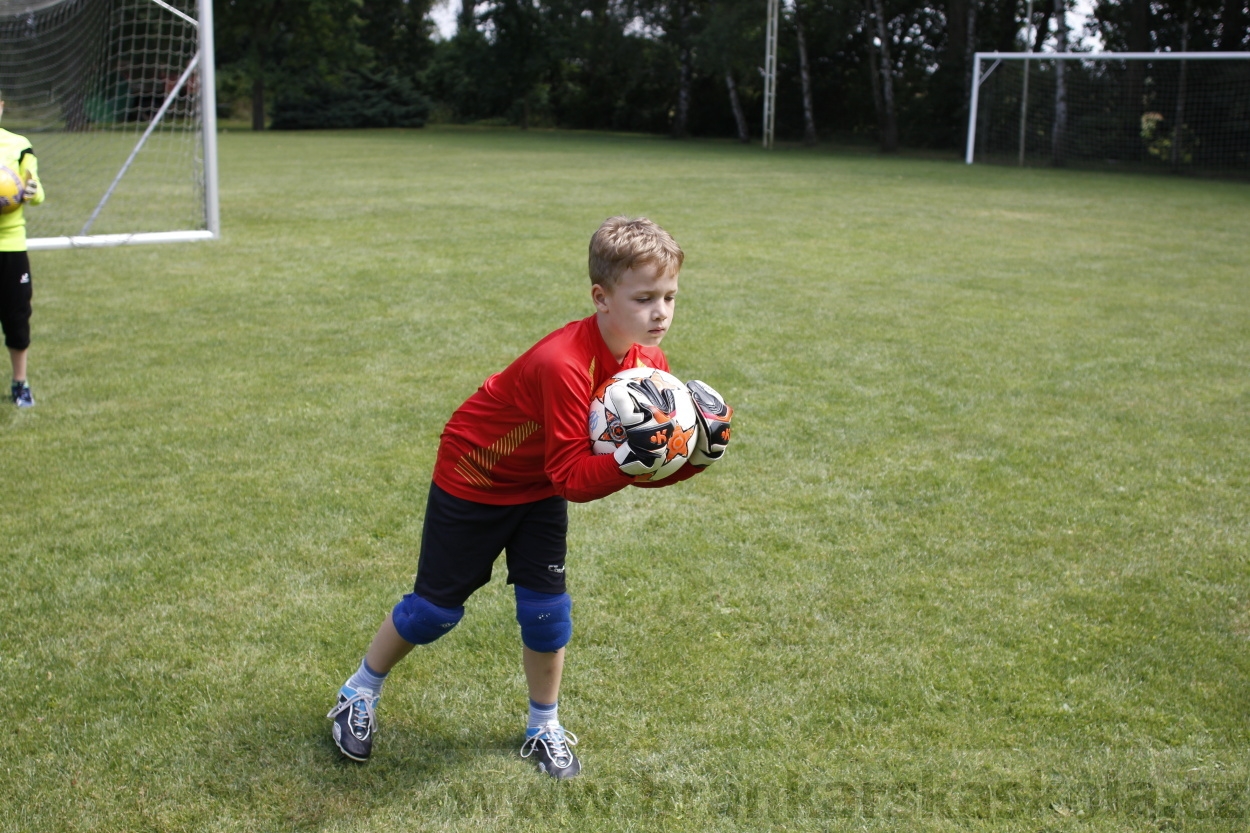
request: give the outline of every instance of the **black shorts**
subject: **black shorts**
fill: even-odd
[[[470,595],[489,581],[494,563],[501,551],[506,551],[507,581],[533,591],[557,594],[565,592],[565,565],[568,516],[566,500],[558,496],[520,505],[498,506],[478,503],[455,497],[432,483],[428,498],[414,592],[437,606],[454,608],[461,606]]]
[[[3,331],[6,347],[19,351],[26,350],[30,343],[30,327],[32,288],[28,255],[25,251],[0,252],[0,327]]]

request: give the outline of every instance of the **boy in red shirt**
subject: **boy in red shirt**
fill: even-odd
[[[417,644],[429,644],[453,628],[463,615],[465,600],[490,579],[492,564],[505,550],[509,583],[514,585],[531,709],[521,756],[535,756],[542,771],[561,779],[576,776],[581,767],[571,748],[578,740],[559,723],[557,706],[565,649],[572,635],[571,602],[565,587],[567,501],[582,502],[604,497],[649,476],[665,461],[663,452],[638,436],[612,454],[593,455],[586,430],[591,393],[620,370],[641,366],[669,370],[659,345],[672,323],[683,252],[669,234],[646,218],[611,217],[591,239],[589,265],[595,314],[551,333],[498,374],[492,375],[452,416],[442,434],[427,505],[415,585],[383,621],[356,673],[344,684],[332,712],[332,736],[343,755],[360,762],[369,758],[376,729],[375,710],[387,672]],[[685,480],[723,455],[733,410],[706,384],[691,382],[702,441],[685,466],[653,487]]]

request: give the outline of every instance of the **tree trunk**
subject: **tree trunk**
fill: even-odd
[[[809,146],[814,146],[817,142],[817,138],[812,99],[810,71],[803,24],[800,9],[800,5],[796,0],[794,7],[794,13],[800,62],[800,75],[805,127],[804,134],[804,143]]]
[[[249,53],[249,62],[253,79],[252,92],[252,130],[257,131],[265,131],[265,81],[267,49],[272,20],[263,16],[257,15],[251,18],[251,35],[252,43]],[[280,4],[276,4],[269,13],[276,15]]]
[[[1140,150],[1140,154],[1143,158],[1146,153],[1145,143],[1141,139],[1141,116],[1147,109],[1145,99],[1145,61],[1129,61],[1126,66],[1125,93],[1126,100],[1125,104],[1126,122],[1124,126],[1125,135],[1132,138]],[[1150,0],[1130,0],[1128,20],[1127,47],[1130,52],[1150,52]]]
[[[461,7],[457,16],[457,35],[463,36],[468,34],[476,29],[475,3],[474,0],[462,0]]]
[[[959,61],[963,61],[967,51],[967,45],[969,40],[967,29],[969,0],[948,0],[945,10],[947,44],[943,63]]]
[[[874,41],[872,21],[874,14],[870,0],[865,0],[865,22],[864,31],[868,33],[868,61],[869,76],[874,106],[874,110],[877,120],[879,136],[883,136],[885,132],[885,111],[878,68],[880,65],[879,52]]]
[[[960,115],[958,120],[960,144],[965,144],[971,96],[974,55],[976,48],[976,28],[979,0],[946,0],[944,12],[946,27],[946,42],[940,57],[940,73],[944,83],[960,85],[956,97],[952,96],[952,103],[959,101]],[[1002,4],[1014,14],[1015,3]]]
[[[1242,51],[1246,38],[1247,22],[1245,12],[1245,0],[1224,0],[1220,13],[1221,25],[1221,34],[1218,50],[1223,51]]]
[[[883,0],[872,0],[875,20],[875,30],[879,43],[883,129],[881,137],[881,151],[889,153],[896,152],[898,148],[897,114],[895,108],[892,59],[889,47],[890,41],[885,18]]]
[[[1174,171],[1178,169],[1183,159],[1181,151],[1185,113],[1187,73],[1187,61],[1181,59],[1179,68],[1178,91],[1173,124],[1173,132],[1171,150],[1171,166]],[[1191,4],[1186,1],[1185,10],[1185,18],[1182,25],[1182,35],[1181,52],[1187,51],[1190,19],[1192,17]]]
[[[978,5],[976,0],[968,0],[966,8],[965,29],[965,40],[962,58],[964,71],[964,82],[963,87],[964,93],[961,123],[965,132],[961,132],[961,144],[966,142],[967,118],[971,103],[971,86],[973,82],[974,62],[976,47],[976,32]]]
[[[1052,165],[1061,166],[1065,165],[1064,148],[1068,116],[1067,107],[1065,73],[1066,61],[1055,61],[1055,111],[1052,135]],[[1068,50],[1068,43],[1066,17],[1066,0],[1054,0],[1054,15],[1057,25],[1057,52],[1065,54]]]
[[[262,132],[265,128],[265,86],[262,72],[258,70],[254,76],[252,94],[252,130]]]
[[[976,33],[978,6],[974,0],[967,3],[966,16],[966,37],[963,54],[963,62],[965,69],[965,90],[971,90],[971,78],[973,70],[973,62],[976,49]]]
[[[1150,35],[1151,15],[1151,0],[1130,0],[1129,19],[1127,38],[1129,51],[1143,52],[1151,51]]]
[[[1051,14],[1051,9],[1042,9],[1043,16],[1041,21],[1036,30],[1032,51],[1035,52],[1040,52],[1049,32],[1049,26]]]
[[[680,62],[678,98],[672,133],[674,138],[681,138],[687,136],[690,99],[692,53],[690,47],[682,46],[680,53]]]
[[[725,73],[725,79],[730,100],[732,111],[736,122],[738,139],[743,144],[749,143],[750,139],[749,130],[732,72],[726,68]]]

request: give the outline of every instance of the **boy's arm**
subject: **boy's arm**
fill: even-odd
[[[621,471],[613,454],[596,455],[592,452],[587,430],[590,390],[585,373],[567,365],[549,368],[542,381],[543,422],[546,439],[545,464],[547,475],[559,495],[572,502],[586,502],[604,497],[628,486],[635,480]]]
[[[34,205],[44,202],[45,196],[37,170],[37,160],[32,152],[26,151],[21,157],[19,165],[19,172],[24,184],[24,191],[23,202]]]
[[[645,481],[637,478],[632,485],[642,488],[661,488],[675,484],[689,479],[705,469],[696,467],[687,463],[672,474],[658,481]]]

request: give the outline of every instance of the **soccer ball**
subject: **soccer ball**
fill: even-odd
[[[627,442],[627,430],[654,425],[662,434],[655,439],[663,442],[664,464],[654,473],[640,475],[640,479],[654,482],[669,476],[684,465],[695,447],[699,429],[693,400],[686,386],[672,374],[652,368],[640,367],[619,372],[606,381],[592,396],[588,420],[589,437],[595,454],[613,454]]]
[[[11,213],[21,206],[21,200],[24,184],[19,174],[6,166],[0,165],[0,214]]]

